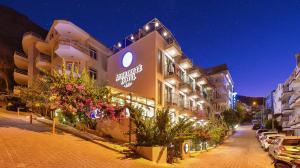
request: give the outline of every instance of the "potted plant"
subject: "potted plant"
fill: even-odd
[[[157,163],[166,163],[167,159],[167,146],[176,141],[176,139],[187,135],[190,131],[194,122],[191,121],[185,118],[179,119],[176,123],[171,123],[170,114],[168,109],[164,110],[157,110],[155,117],[149,118],[142,115],[142,110],[137,108],[129,107],[130,111],[131,120],[132,120],[135,126],[132,132],[135,134],[136,138],[135,151],[143,157],[149,160],[153,161]]]

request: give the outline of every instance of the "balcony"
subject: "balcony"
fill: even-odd
[[[35,45],[39,52],[44,53],[50,55],[52,54],[52,47],[48,42],[42,41],[38,41]]]
[[[184,106],[184,101],[181,97],[180,99],[180,96],[174,93],[170,93],[172,94],[165,94],[164,96],[165,106],[166,106],[171,109],[171,108],[174,109],[183,108]]]
[[[36,67],[40,69],[49,71],[51,68],[51,57],[47,55],[41,54],[36,58]]]
[[[168,71],[166,68],[164,71],[164,80],[172,85],[175,85],[181,82],[180,74],[179,71],[175,72],[177,70],[172,71]]]
[[[79,42],[71,39],[65,38],[59,38],[55,48],[55,53],[59,56],[66,59],[71,60],[78,59],[76,60],[81,60],[88,59],[90,54],[90,49],[86,46]]]
[[[42,40],[41,36],[36,33],[32,32],[28,32],[24,33],[22,40],[22,46],[25,53],[28,54],[28,50],[30,46],[34,45],[34,43],[38,41],[42,41]]]
[[[182,53],[180,49],[177,45],[176,43],[172,43],[168,45],[167,45],[164,51],[165,51],[165,54],[166,52],[169,56],[174,57],[181,56]]]
[[[193,65],[191,61],[189,60],[191,59],[185,58],[181,59],[180,59],[178,64],[184,69],[189,69],[193,67]]]
[[[294,92],[294,91],[289,89],[289,87],[284,87],[283,90],[281,99],[284,99],[290,97]]]
[[[224,95],[220,95],[218,96],[213,100],[217,103],[222,104],[227,104],[228,102],[228,98]]]
[[[291,97],[289,101],[290,108],[293,108],[297,106],[300,106],[300,93],[299,92],[295,92],[297,93],[294,93]]]
[[[17,84],[22,85],[27,85],[28,83],[28,71],[26,70],[24,70],[16,68],[14,71],[14,79]]]
[[[179,90],[185,93],[190,93],[193,89],[190,84],[186,83],[180,83],[179,86]]]
[[[290,107],[289,103],[286,103],[282,105],[282,114],[289,114],[293,113],[293,109],[291,108]]]
[[[75,40],[85,41],[89,38],[89,34],[87,33],[83,30],[71,22],[64,20],[55,20],[53,26],[57,33],[60,35],[67,37],[71,39],[77,39]]]
[[[190,76],[195,79],[196,78],[200,77],[201,75],[201,73],[199,69],[198,68],[194,68],[190,70],[189,73]]]
[[[199,77],[196,81],[197,85],[204,85],[208,83],[207,79],[204,77],[200,78]]]
[[[17,68],[24,69],[28,69],[28,60],[27,56],[23,53],[16,51],[14,53],[14,62]]]
[[[188,98],[197,99],[201,97],[201,95],[200,91],[195,90],[193,91],[188,95],[190,97]]]

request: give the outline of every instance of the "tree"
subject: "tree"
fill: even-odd
[[[233,128],[234,126],[240,122],[240,117],[237,111],[230,109],[229,110],[225,110],[222,114],[224,118],[224,120],[228,126]]]
[[[129,107],[130,112],[130,116],[135,126],[133,130],[136,136],[137,141],[136,145],[141,146],[165,146],[165,147],[174,142],[178,139],[187,138],[191,138],[192,128],[193,122],[186,118],[181,118],[175,123],[171,123],[170,114],[168,109],[158,110],[156,112],[156,116],[151,118],[142,115],[142,109],[138,109],[133,107]]]
[[[214,144],[218,144],[222,142],[228,130],[228,128],[225,122],[220,118],[216,118],[218,117],[211,115],[213,116],[210,116],[208,124],[206,126],[207,131],[208,129],[208,133],[210,138],[210,142]]]

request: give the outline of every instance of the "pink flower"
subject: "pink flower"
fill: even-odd
[[[71,84],[67,84],[66,86],[66,90],[71,91],[73,88]]]
[[[82,85],[77,85],[76,88],[80,91],[84,90],[86,88]]]

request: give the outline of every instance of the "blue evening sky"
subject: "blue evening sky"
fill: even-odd
[[[240,94],[250,96],[266,96],[279,82],[283,82],[289,75],[295,66],[295,54],[300,50],[300,1],[296,0],[204,0],[200,1],[192,0],[183,0],[181,1],[169,0],[164,1],[160,0],[131,0],[125,1],[111,0],[106,1],[84,0],[53,0],[49,1],[25,0],[27,1],[2,0],[0,3],[7,5],[26,15],[33,21],[45,28],[49,29],[54,19],[66,19],[71,21],[110,47],[117,42],[133,32],[150,20],[155,17],[159,19],[162,23],[172,31],[185,53],[192,58],[193,62],[203,67],[207,67],[225,63],[229,66],[231,74],[235,83],[235,90]]]

